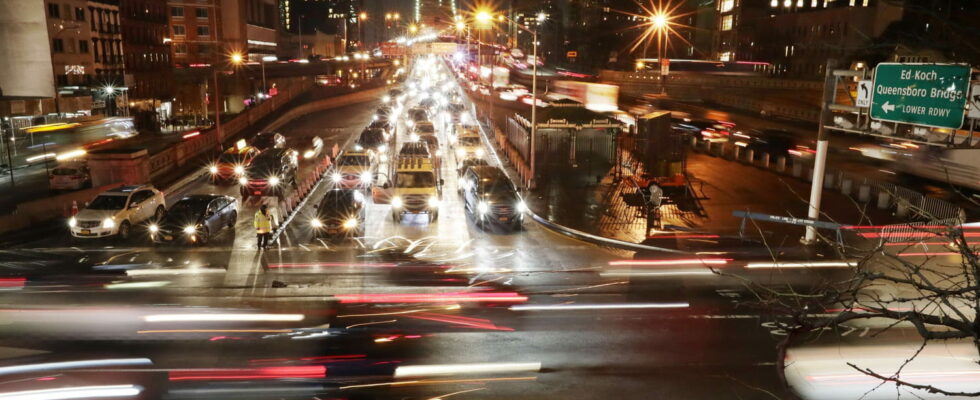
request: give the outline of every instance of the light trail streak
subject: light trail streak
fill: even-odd
[[[683,302],[675,303],[645,303],[623,304],[566,304],[544,305],[521,305],[511,306],[509,309],[513,311],[560,311],[583,310],[603,310],[626,309],[657,309],[686,308],[690,307],[689,303]]]

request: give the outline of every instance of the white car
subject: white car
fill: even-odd
[[[118,235],[121,240],[129,239],[132,235],[134,226],[150,220],[161,220],[166,212],[166,207],[164,194],[150,185],[135,185],[133,186],[123,186],[104,192],[98,196],[76,215],[70,218],[68,222],[72,236],[76,238],[101,238]]]
[[[51,170],[49,177],[49,188],[53,190],[77,190],[91,185],[91,174],[85,162],[74,161],[60,164]]]

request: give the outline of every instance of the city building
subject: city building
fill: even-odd
[[[159,129],[159,120],[171,116],[171,103],[173,96],[172,59],[171,55],[169,26],[166,0],[122,0],[119,5],[126,74],[125,85],[128,90],[130,112],[138,128],[151,131]],[[119,95],[110,91],[109,95]]]
[[[122,33],[118,0],[88,0],[87,5],[89,16],[88,20],[91,33],[90,45],[95,71],[95,81],[93,85],[96,100],[93,105],[93,112],[113,116],[128,113],[128,90],[122,90],[125,85],[125,68]],[[80,41],[79,46],[83,47]],[[118,94],[116,88],[119,88]]]
[[[216,56],[224,53],[221,28],[221,11],[220,0],[168,0],[171,47],[174,64],[179,67],[186,67],[211,64]]]
[[[0,54],[5,54],[0,59],[0,113],[4,118],[14,116],[11,122],[15,125],[0,124],[0,135],[7,131],[8,127],[17,128],[17,116],[27,116],[42,115],[54,110],[53,103],[55,95],[55,78],[48,34],[47,4],[39,1],[27,2],[19,0],[0,0],[0,6],[9,12],[0,14]],[[25,125],[30,123],[30,118],[19,118]]]
[[[93,88],[96,83],[95,61],[91,50],[92,30],[89,21],[88,0],[45,0],[48,34],[55,86],[56,95],[47,111],[71,117],[78,115],[90,115],[94,107]]]
[[[226,54],[236,53],[241,54],[248,61],[257,62],[261,61],[263,57],[279,55],[279,5],[277,0],[220,0],[220,30],[224,47]]]

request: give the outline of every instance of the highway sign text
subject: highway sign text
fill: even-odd
[[[970,66],[949,64],[915,64],[881,63],[876,68],[870,108],[872,118],[881,120],[945,128],[958,128],[962,125],[971,71]]]

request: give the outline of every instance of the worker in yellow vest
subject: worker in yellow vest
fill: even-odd
[[[269,212],[267,205],[262,205],[259,210],[255,213],[254,220],[254,225],[257,236],[257,248],[261,250],[267,247],[271,238],[273,219]]]

